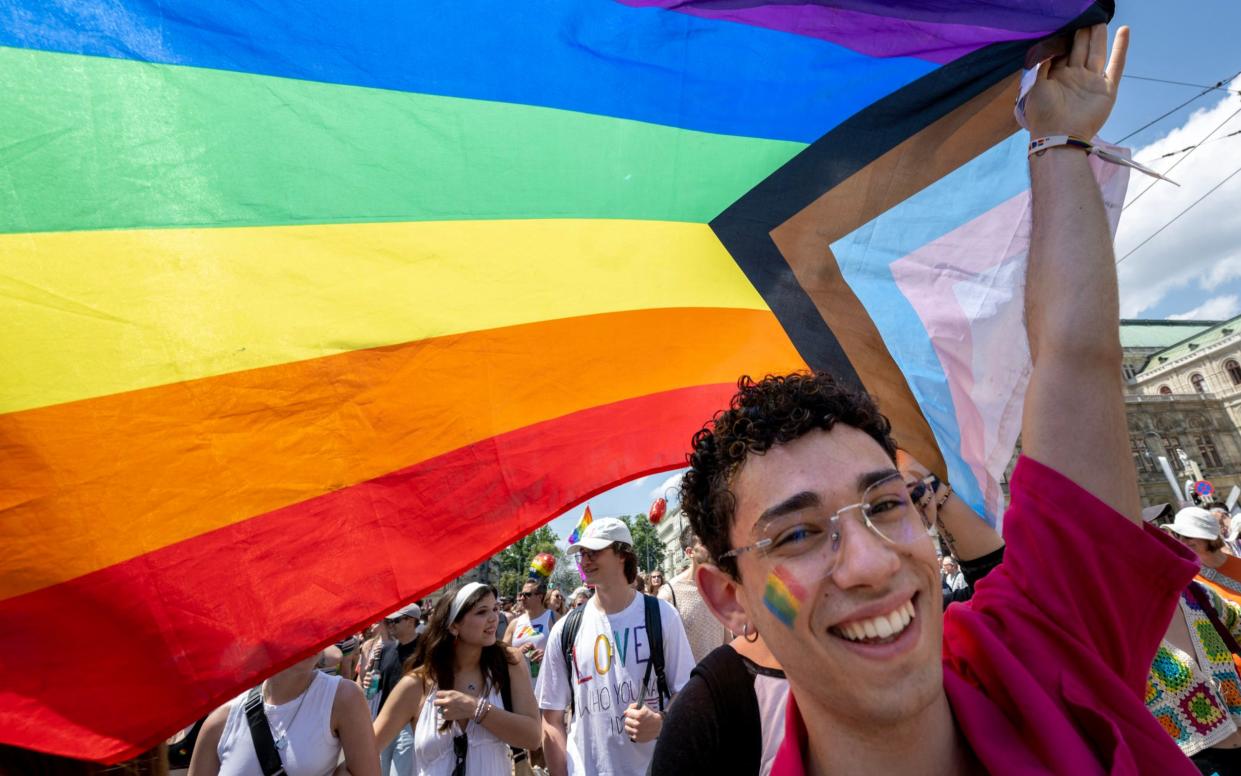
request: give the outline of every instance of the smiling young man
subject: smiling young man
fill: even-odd
[[[978,587],[972,601],[941,612],[940,569],[925,520],[896,469],[891,429],[869,397],[844,388],[825,375],[794,375],[742,382],[729,408],[698,433],[682,488],[682,507],[716,563],[698,568],[699,588],[719,619],[735,633],[758,632],[785,670],[791,689],[784,735],[771,774],[977,773],[1196,773],[1142,702],[1146,675],[1180,591],[1196,571],[1187,552],[1152,529],[1144,530],[1124,414],[1116,275],[1103,202],[1081,146],[1053,143],[1030,159],[1033,229],[1026,289],[1026,326],[1033,367],[1023,413],[1023,455],[1012,478],[1004,561]],[[1112,110],[1129,33],[1121,29],[1109,64],[1104,27],[1077,32],[1069,54],[1044,67],[1024,106],[1033,137],[1093,138]]]
[[[662,709],[687,682],[694,663],[678,612],[667,602],[637,593],[632,584],[637,575],[637,561],[629,528],[617,518],[602,518],[591,523],[568,552],[579,556],[580,569],[596,595],[555,624],[547,641],[537,694],[544,721],[543,749],[551,776],[639,776],[646,773],[663,720]],[[653,658],[662,649],[668,697],[662,697]],[[572,726],[566,730],[565,709],[573,709]],[[565,647],[569,646],[570,662],[565,661]],[[656,621],[662,634],[652,634]],[[566,629],[573,631],[569,645]]]

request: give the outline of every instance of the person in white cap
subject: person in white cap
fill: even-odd
[[[405,663],[414,655],[418,642],[417,631],[422,614],[420,606],[415,601],[395,611],[384,618],[393,638],[382,650],[379,657],[379,701],[375,714],[380,712],[395,687],[405,673]],[[384,747],[381,752],[381,776],[411,776],[415,771],[413,729],[406,725],[391,744]]]
[[[591,523],[568,552],[576,556],[587,583],[594,587],[596,596],[555,624],[548,640],[538,694],[543,717],[543,747],[551,776],[610,774],[638,776],[646,772],[663,722],[663,711],[673,695],[686,684],[693,666],[691,651],[678,613],[668,602],[638,593],[631,585],[637,574],[637,561],[629,528],[617,518],[602,518]],[[566,730],[565,709],[573,710],[572,726]]]
[[[1241,559],[1223,552],[1224,542],[1219,533],[1219,522],[1208,510],[1191,505],[1177,512],[1173,522],[1163,528],[1197,554],[1202,568],[1196,579],[1204,583],[1228,600],[1241,603]]]
[[[1241,561],[1222,552],[1223,542],[1216,517],[1198,506],[1182,508],[1165,530],[1195,552],[1202,564],[1201,572],[1182,594],[1150,670],[1145,697],[1148,710],[1161,722],[1185,755],[1193,761],[1201,773],[1241,773],[1241,704],[1236,700],[1241,693],[1241,678],[1237,673],[1225,633],[1216,631],[1221,626],[1234,641],[1241,636],[1241,584],[1219,572],[1232,561],[1234,570]]]

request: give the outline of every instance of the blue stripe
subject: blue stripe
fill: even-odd
[[[817,39],[651,8],[632,8],[607,0],[536,0],[532,2],[482,2],[478,0],[377,0],[359,3],[231,0],[132,0],[121,5],[112,0],[52,3],[41,0],[10,0],[0,5],[0,45],[260,74],[342,84],[551,107],[723,134],[811,142],[862,108],[934,69],[936,65],[911,58],[874,59]]]
[[[1028,187],[1026,143],[1023,135],[1008,139],[830,246],[845,278],[874,321],[932,429],[948,467],[954,490],[979,514],[986,514],[981,485],[960,455],[961,439],[954,403],[943,368],[918,314],[897,288],[890,268],[892,263],[1009,200]],[[993,523],[997,515],[987,515]]]

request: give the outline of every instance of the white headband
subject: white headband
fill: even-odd
[[[478,582],[471,582],[462,587],[455,597],[450,612],[447,625],[455,622],[466,601],[476,592],[481,589],[486,589],[488,586]]]

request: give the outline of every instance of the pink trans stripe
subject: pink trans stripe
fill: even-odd
[[[1021,425],[1021,411],[1030,371],[1030,356],[1024,328],[1024,280],[1028,259],[1030,231],[1029,191],[1027,190],[890,265],[897,288],[910,303],[929,335],[945,375],[956,412],[961,442],[961,458],[969,465],[981,487],[988,513],[999,515],[1002,511],[1000,480],[1010,460]],[[1091,157],[1091,165],[1101,189],[1111,228],[1114,235],[1128,182],[1128,170]]]
[[[721,19],[821,39],[872,57],[910,57],[940,64],[945,64],[986,46],[1000,41],[1031,40],[1046,36],[1075,18],[1091,4],[1089,0],[1048,0],[1017,2],[1012,8],[996,7],[987,8],[984,4],[962,2],[951,16],[943,7],[937,15],[912,3],[904,12],[912,16],[939,16],[938,20],[927,18],[899,18],[899,3],[890,4],[886,14],[805,2],[764,3],[679,0],[618,0],[623,4],[640,7],[659,7],[704,18]],[[975,23],[952,23],[944,20],[955,17]],[[840,3],[864,8],[876,3]]]
[[[1023,331],[1021,297],[1013,292],[1013,280],[1023,284],[1029,234],[1026,216],[1030,192],[1026,191],[892,264],[891,270],[899,291],[907,298],[925,327],[945,374],[957,416],[962,456],[981,486],[988,514],[1000,515],[1001,494],[997,477],[992,473],[996,448],[1007,447],[1001,471],[1016,439],[1030,359]],[[980,384],[975,375],[986,374],[986,381]]]

